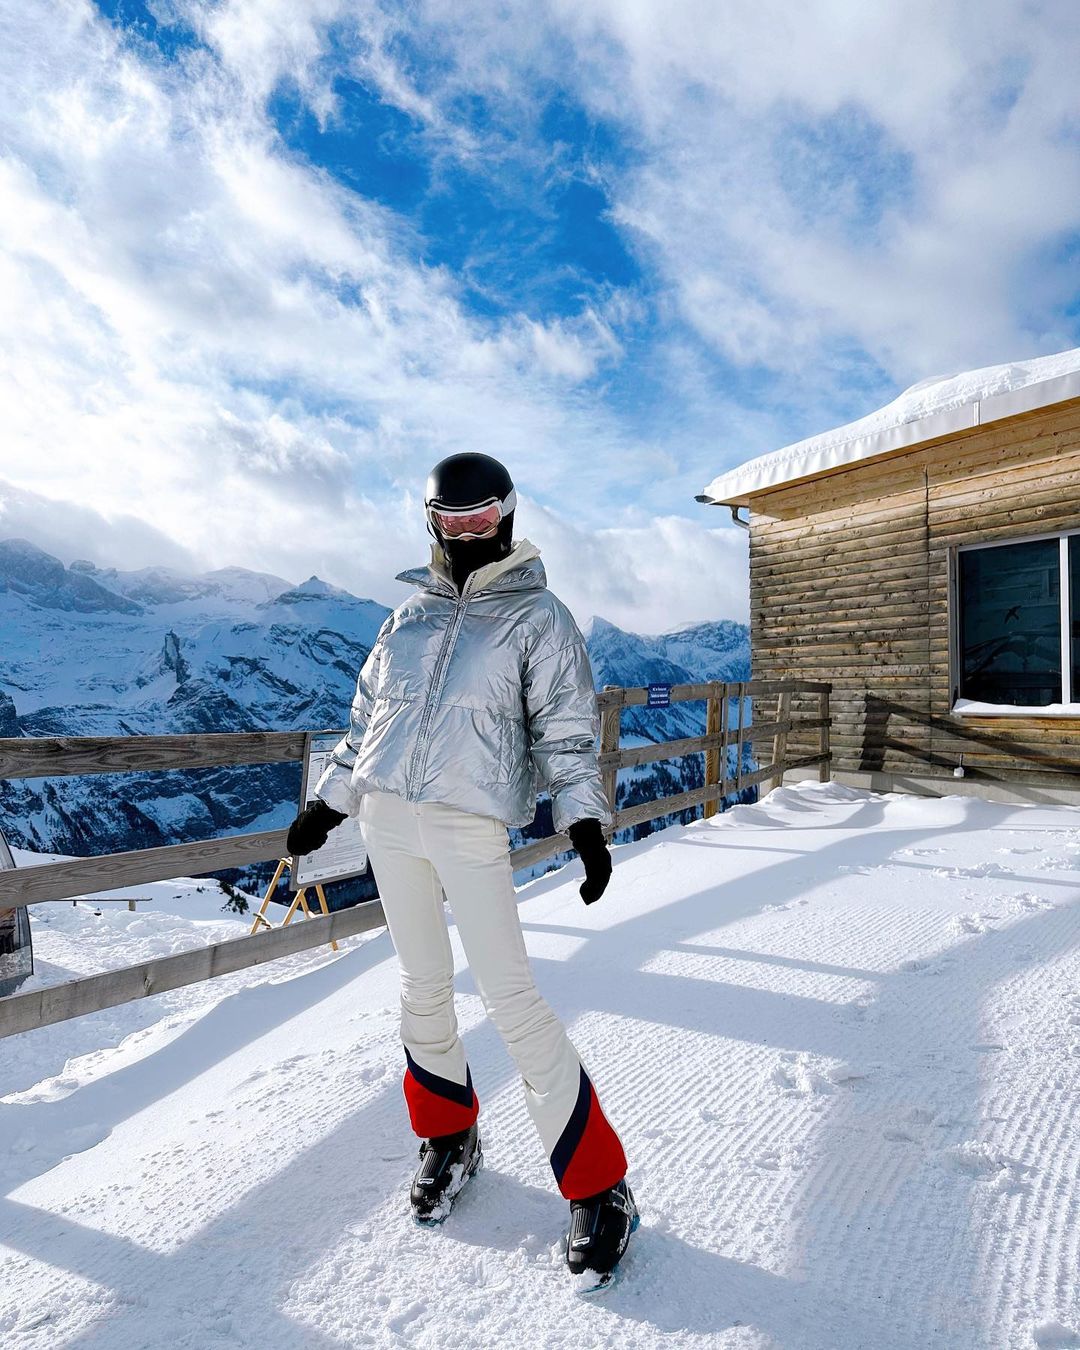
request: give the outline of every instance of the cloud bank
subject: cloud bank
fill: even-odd
[[[396,598],[391,576],[426,549],[418,495],[431,462],[463,448],[503,457],[522,489],[521,527],[543,547],[554,585],[576,609],[650,632],[697,619],[745,615],[745,537],[691,499],[724,466],[866,411],[917,378],[1075,344],[1080,213],[1080,106],[1072,73],[1080,43],[1080,13],[1072,4],[953,0],[864,13],[836,3],[714,5],[682,0],[660,7],[631,0],[382,3],[164,0],[122,7],[123,24],[85,0],[27,2],[0,19],[0,294],[1,532],[26,534],[58,554],[120,564],[245,565],[299,578],[311,573],[387,602]]]

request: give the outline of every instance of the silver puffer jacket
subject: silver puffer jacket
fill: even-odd
[[[398,579],[418,587],[386,621],[359,676],[348,730],[316,788],[317,795],[335,810],[355,815],[361,795],[370,790],[389,792],[411,801],[438,802],[521,826],[533,820],[538,783],[550,790],[556,831],[588,816],[611,823],[595,751],[598,717],[591,669],[583,638],[567,608],[546,587],[546,575],[535,546],[522,539],[507,557],[474,572],[459,597],[437,545],[430,566],[401,573]]]

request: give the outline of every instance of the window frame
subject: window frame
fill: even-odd
[[[955,545],[949,551],[949,593],[950,599],[949,652],[950,712],[958,716],[1017,716],[1027,718],[1043,717],[1049,719],[1074,716],[1080,720],[1080,689],[1072,689],[1072,609],[1069,565],[1070,539],[1080,536],[1080,528],[1019,535],[1006,538]],[[962,553],[1043,541],[1056,539],[1059,544],[1060,605],[1059,620],[1062,642],[1061,676],[1062,698],[1060,703],[1047,705],[1045,709],[1027,708],[1022,712],[1016,710],[1022,705],[993,704],[994,713],[975,713],[957,712],[956,705],[963,696],[960,691],[961,661],[960,638],[961,620],[960,571],[959,558]],[[1064,709],[1052,713],[1046,709]]]

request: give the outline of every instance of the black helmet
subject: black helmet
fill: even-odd
[[[485,454],[466,452],[443,459],[429,474],[425,492],[425,507],[428,529],[442,547],[456,585],[461,592],[470,573],[511,553],[516,495],[511,475],[501,463]]]
[[[430,530],[444,545],[455,541],[505,536],[507,542],[512,532],[512,516],[516,506],[516,494],[513,482],[506,468],[494,458],[476,452],[467,452],[448,457],[435,466],[428,478],[425,493],[425,509]]]

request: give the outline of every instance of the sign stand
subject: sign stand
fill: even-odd
[[[25,906],[0,908],[0,998],[15,992],[27,977],[33,974],[33,957],[31,927],[28,910]],[[2,832],[0,833],[0,872],[15,868],[14,860]]]
[[[367,855],[358,821],[351,817],[335,828],[321,848],[310,854],[280,859],[251,930],[252,936],[262,927],[269,929],[273,927],[266,915],[272,897],[283,874],[288,870],[290,887],[295,893],[281,926],[289,924],[299,907],[309,919],[312,915],[306,892],[313,887],[323,915],[330,916],[323,884],[361,875],[367,868]],[[341,736],[337,730],[307,733],[305,740],[300,806],[302,810],[315,799],[315,786],[329,763]],[[338,951],[337,942],[332,942],[332,950]]]
[[[264,916],[282,875],[286,869],[292,870],[292,859],[287,857],[279,860],[278,865],[264,897],[251,929],[251,935],[255,935],[262,926],[269,930],[273,929],[273,924]],[[302,909],[307,918],[312,918],[312,913],[307,900],[306,887],[297,890],[286,914],[280,926],[284,927],[290,923],[298,907]],[[329,917],[329,911],[322,883],[316,883],[315,890],[323,916]],[[333,952],[338,950],[337,941],[332,941],[330,945]]]

